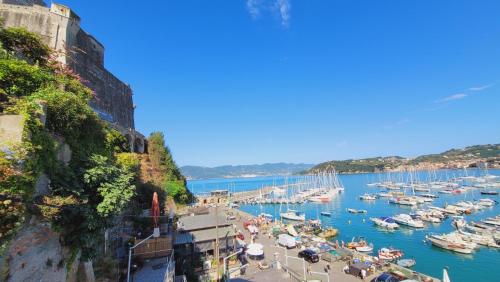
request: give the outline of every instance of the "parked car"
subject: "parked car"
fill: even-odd
[[[307,261],[312,262],[310,263],[315,263],[319,261],[319,257],[318,255],[315,251],[308,249],[299,252],[298,256],[299,258],[303,258]]]
[[[370,281],[372,282],[399,282],[400,280],[394,276],[389,273],[382,273],[382,274],[375,278]]]

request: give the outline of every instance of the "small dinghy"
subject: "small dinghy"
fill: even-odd
[[[326,216],[330,217],[331,216],[331,212],[324,211],[322,212],[321,213],[322,216]]]
[[[398,265],[402,267],[409,268],[415,265],[416,263],[417,262],[413,259],[402,259],[397,261],[397,265]]]
[[[364,200],[369,201],[375,200],[377,199],[376,196],[368,194],[364,193],[366,194],[364,194],[360,196],[359,197],[360,200]]]
[[[346,210],[350,213],[355,213],[353,214],[362,213],[367,213],[367,211],[365,210],[360,210],[349,208]]]
[[[372,252],[373,251],[373,247],[372,245],[368,245],[366,246],[356,247],[355,250],[359,252],[368,253]]]
[[[481,191],[480,193],[484,195],[497,195],[500,193],[496,191]]]

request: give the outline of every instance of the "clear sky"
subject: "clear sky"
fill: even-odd
[[[297,162],[316,163],[329,160],[386,155],[412,156],[475,144],[500,143],[500,1],[372,0],[202,0],[133,1],[61,0],[81,16],[83,27],[106,46],[105,63],[108,69],[132,86],[134,94],[136,128],[145,134],[158,130],[163,132],[178,164],[207,166],[272,162]]]

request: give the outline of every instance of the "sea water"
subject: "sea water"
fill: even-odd
[[[333,226],[341,232],[334,240],[349,242],[354,237],[363,236],[369,243],[373,243],[375,251],[383,247],[392,247],[403,250],[406,258],[414,258],[417,263],[412,269],[441,279],[443,268],[448,266],[450,278],[452,282],[479,281],[500,281],[497,271],[500,266],[500,250],[481,246],[474,254],[464,255],[441,249],[424,242],[426,235],[430,233],[447,233],[453,231],[450,218],[439,224],[432,224],[428,223],[424,229],[416,229],[401,227],[400,230],[390,232],[378,228],[368,219],[371,217],[390,216],[402,213],[412,213],[412,207],[389,204],[387,198],[383,198],[373,201],[365,201],[359,200],[359,195],[366,193],[376,193],[386,190],[378,187],[367,187],[367,183],[385,179],[386,175],[370,174],[340,175],[345,191],[328,203],[308,203],[292,205],[274,205],[268,204],[258,205],[244,204],[239,209],[254,215],[264,212],[279,218],[280,210],[284,211],[288,208],[304,212],[307,219],[321,219],[324,226]],[[217,179],[188,181],[188,186],[196,194],[205,193],[212,190],[225,189],[235,192],[257,189],[272,185],[282,185],[286,182],[292,182],[294,177],[257,177],[255,178]],[[435,191],[430,191],[440,197],[430,204],[441,207],[446,203],[450,204],[463,200],[471,200],[483,198],[489,198],[500,201],[500,196],[481,195],[478,188],[465,194],[439,194]],[[469,222],[500,214],[500,204],[464,217]],[[367,210],[368,214],[353,214],[346,212],[347,208],[363,209]],[[438,177],[454,175],[454,171],[440,171]],[[482,175],[484,171],[469,171],[469,175]],[[321,211],[328,211],[332,213],[331,217],[321,216]],[[490,170],[489,174],[500,175],[500,170]]]

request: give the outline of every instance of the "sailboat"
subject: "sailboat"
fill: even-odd
[[[290,201],[287,201],[287,211],[285,212],[280,212],[280,214],[281,218],[294,221],[305,221],[305,215],[303,212],[299,212],[295,210],[289,209],[289,205],[288,202]],[[281,205],[280,208],[281,210]]]

